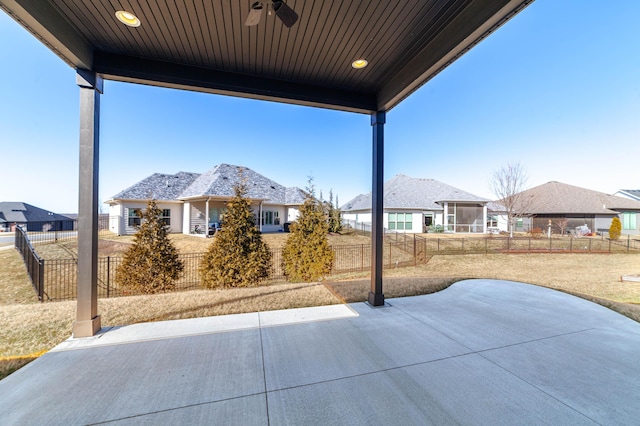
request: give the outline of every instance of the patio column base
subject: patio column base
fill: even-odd
[[[376,307],[380,306],[384,306],[385,303],[384,294],[379,293],[369,292],[368,299],[368,303],[372,306]]]
[[[84,320],[80,321],[78,320],[74,321],[72,328],[73,337],[75,338],[90,337],[94,336],[100,331],[101,327],[101,320],[99,315],[90,320]]]

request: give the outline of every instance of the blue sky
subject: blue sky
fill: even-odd
[[[640,189],[640,2],[633,0],[538,0],[387,114],[385,133],[385,181],[399,173],[415,177],[436,179],[477,195],[494,199],[489,186],[492,173],[508,162],[520,162],[529,176],[530,187],[554,180],[608,193],[623,189]],[[105,200],[152,173],[203,172],[220,163],[244,165],[284,185],[304,187],[311,175],[326,199],[331,188],[342,203],[371,189],[371,131],[370,116],[106,81],[101,103],[100,200]],[[23,201],[59,213],[77,212],[78,176],[78,91],[73,70],[5,14],[0,11],[0,201]]]

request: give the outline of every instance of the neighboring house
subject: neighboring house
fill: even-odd
[[[640,189],[638,190],[620,190],[613,194],[613,195],[628,198],[633,200],[640,201]]]
[[[174,175],[157,173],[141,181],[119,193],[106,202],[110,207],[109,213],[110,221],[109,229],[114,233],[122,235],[135,233],[137,227],[140,223],[139,213],[146,207],[148,200],[154,199],[163,213],[163,219],[172,233],[195,234],[197,229],[204,230],[216,223],[223,223],[227,202],[235,195],[234,188],[244,179],[247,189],[246,197],[251,201],[252,208],[258,220],[257,226],[264,232],[275,232],[283,230],[284,224],[295,220],[298,215],[299,207],[304,201],[304,192],[297,187],[287,188],[248,168],[225,164],[221,164],[202,174],[181,172]]]
[[[0,202],[0,232],[14,232],[16,226],[20,226],[28,231],[35,232],[67,230],[74,230],[74,220],[64,215],[54,213],[26,203],[20,202]]]
[[[487,211],[486,205],[490,200],[474,195],[436,180],[416,178],[398,174],[384,184],[384,202],[383,225],[386,230],[404,233],[420,233],[436,229],[441,229],[447,232],[478,233],[486,233]],[[360,224],[371,224],[372,197],[370,193],[359,195],[341,207],[343,221]]]
[[[516,225],[515,231],[527,231],[532,228],[540,228],[546,232],[551,223],[553,233],[560,233],[559,222],[566,222],[566,230],[571,230],[577,227],[586,225],[592,232],[608,232],[613,217],[618,216],[623,224],[623,234],[640,235],[639,225],[640,201],[552,181],[522,192],[529,199],[527,217],[521,218]],[[489,217],[499,217],[498,226],[501,230],[506,231],[506,215],[497,202],[490,204]]]

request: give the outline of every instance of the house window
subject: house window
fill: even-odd
[[[637,214],[634,212],[623,212],[623,230],[636,230],[637,228]]]
[[[388,226],[389,230],[412,230],[412,221],[413,217],[412,213],[388,213]]]
[[[497,219],[498,217],[494,215],[492,215],[487,217],[487,227],[498,227],[498,221]]]
[[[171,210],[169,209],[163,209],[161,219],[167,227],[171,225],[171,218],[170,220]]]
[[[209,212],[209,222],[210,224],[217,223],[222,223],[224,220],[224,215],[228,209],[224,208],[211,208]]]
[[[128,226],[131,227],[135,227],[140,226],[141,222],[141,218],[142,214],[141,209],[134,209],[130,208],[129,210],[128,208]]]
[[[262,214],[262,225],[278,225],[280,224],[279,213],[278,211],[263,211]]]

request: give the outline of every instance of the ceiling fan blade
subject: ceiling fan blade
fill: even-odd
[[[294,25],[298,21],[298,17],[297,13],[286,4],[282,1],[273,1],[272,6],[275,12],[277,17],[281,20],[284,25],[289,28]]]
[[[251,6],[250,11],[245,22],[245,26],[253,26],[257,25],[260,21],[263,8],[263,4],[260,2],[254,2]]]

